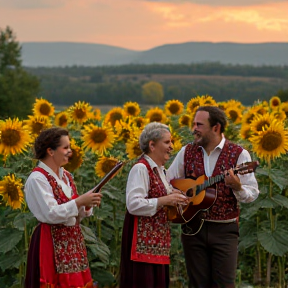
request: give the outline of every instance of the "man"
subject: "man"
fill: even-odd
[[[213,177],[224,174],[224,181],[219,181],[215,192],[215,201],[209,209],[199,210],[189,222],[182,225],[182,241],[187,271],[189,278],[189,287],[201,288],[220,287],[235,287],[235,278],[237,262],[237,250],[239,233],[238,226],[239,209],[238,202],[248,203],[254,201],[259,195],[258,185],[253,172],[242,175],[235,175],[235,169],[230,169],[245,162],[250,162],[251,158],[247,150],[225,139],[223,133],[227,122],[225,114],[219,107],[209,106],[202,106],[197,109],[192,127],[194,138],[194,142],[187,145],[180,150],[167,172],[168,181],[177,178],[190,178],[195,180],[204,174],[208,177]],[[195,228],[195,223],[200,226]]]

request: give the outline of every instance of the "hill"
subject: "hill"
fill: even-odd
[[[253,65],[255,66],[268,65],[276,66],[281,65],[288,65],[288,43],[270,43],[248,44],[221,42],[222,43],[202,42],[190,42],[178,44],[168,44],[144,51],[136,51],[108,45],[84,43],[62,42],[25,42],[20,44],[22,45],[22,53],[23,65],[27,67],[44,67],[75,66],[102,66],[113,65],[136,64],[184,64],[210,62],[219,62],[224,64],[241,65]]]

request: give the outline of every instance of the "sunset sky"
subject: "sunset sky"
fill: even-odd
[[[145,50],[165,44],[200,41],[249,43],[276,42],[288,42],[288,0],[278,0],[162,0],[46,0],[0,0],[0,28],[3,29],[9,26],[13,29],[19,42],[75,42],[98,43],[111,45],[136,50]]]

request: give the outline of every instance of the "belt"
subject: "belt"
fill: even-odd
[[[204,221],[216,223],[230,223],[237,222],[237,218],[232,218],[234,219],[220,220],[208,220],[204,219]]]

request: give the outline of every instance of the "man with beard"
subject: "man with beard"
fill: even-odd
[[[234,174],[236,165],[252,161],[248,151],[226,139],[223,133],[227,122],[225,114],[219,107],[210,106],[202,106],[197,109],[192,126],[194,141],[185,146],[180,150],[167,172],[168,181],[179,178],[189,178],[195,180],[204,175],[209,178],[223,176],[217,185],[217,189],[210,189],[215,193],[215,197],[210,206],[199,210],[194,216],[182,222],[182,241],[187,271],[189,278],[189,287],[202,288],[223,287],[230,288],[235,287],[235,278],[237,263],[237,250],[239,233],[238,226],[239,211],[238,202],[247,203],[254,201],[259,195],[258,185],[254,173],[248,172],[244,175]],[[199,188],[194,194],[189,196],[197,195]],[[210,186],[208,181],[206,187]]]

